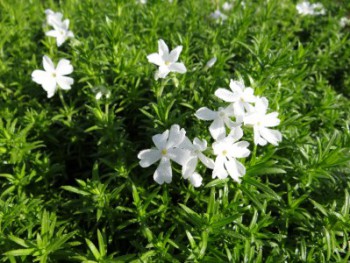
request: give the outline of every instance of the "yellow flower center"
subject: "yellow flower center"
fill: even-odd
[[[226,156],[227,155],[227,151],[225,150],[223,150],[222,153],[222,155]]]
[[[56,77],[56,73],[52,73],[52,77],[56,78],[54,77]]]
[[[164,148],[161,152],[162,155],[166,155],[167,154],[167,150],[165,149]]]
[[[168,66],[172,63],[168,61],[165,61],[165,65]]]

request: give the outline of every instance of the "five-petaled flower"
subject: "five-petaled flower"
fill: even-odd
[[[171,131],[167,130],[161,134],[154,135],[152,139],[156,147],[151,149],[143,150],[138,154],[139,162],[140,166],[144,168],[148,167],[156,162],[160,160],[160,162],[154,174],[153,178],[158,184],[169,183],[172,181],[172,172],[170,160],[174,161],[182,166],[188,158],[190,152],[186,150],[179,147],[185,138],[186,133],[184,129],[180,129],[179,125],[175,124],[171,126],[170,130]]]
[[[282,139],[282,135],[279,131],[270,129],[267,127],[274,127],[279,125],[280,121],[278,118],[278,113],[274,112],[266,114],[268,106],[268,100],[264,97],[260,98],[257,98],[253,111],[244,117],[244,124],[246,125],[253,126],[254,132],[254,144],[264,146],[268,142],[276,146]]]
[[[231,178],[237,182],[240,182],[240,178],[245,174],[246,170],[243,164],[236,160],[236,158],[243,158],[249,156],[250,152],[248,148],[249,143],[245,141],[238,141],[243,135],[243,131],[238,127],[234,128],[228,136],[217,141],[212,144],[214,153],[217,157],[216,158],[214,167],[212,175],[213,178],[225,179],[230,174]]]
[[[195,116],[199,119],[208,121],[212,120],[213,121],[209,128],[209,130],[212,136],[215,140],[217,140],[226,136],[226,132],[225,123],[228,128],[238,127],[236,126],[240,125],[234,122],[230,119],[234,116],[234,110],[232,105],[230,105],[225,108],[219,107],[218,111],[214,111],[207,108],[208,107],[203,107],[197,110],[195,114]]]
[[[46,33],[47,36],[54,37],[56,38],[56,42],[58,47],[62,45],[68,38],[73,38],[74,36],[73,32],[69,30],[69,19],[65,19],[63,22],[59,23],[53,23],[52,25],[54,28],[54,30],[51,30],[47,32]]]
[[[184,178],[189,180],[194,187],[200,187],[202,180],[201,174],[195,172],[198,162],[198,158],[207,168],[212,169],[214,168],[214,161],[203,154],[203,153],[207,148],[207,142],[205,139],[201,140],[196,137],[192,144],[190,140],[186,137],[180,147],[190,151],[190,155],[189,157],[182,167],[182,174]]]
[[[231,79],[230,82],[230,88],[232,91],[222,88],[217,89],[215,92],[216,96],[224,101],[228,102],[233,103],[234,113],[237,118],[238,118],[245,115],[246,113],[250,111],[252,107],[251,103],[254,103],[256,99],[253,89],[249,87],[245,87],[244,83],[241,81],[235,81]]]
[[[43,58],[43,64],[44,70],[37,70],[33,71],[32,76],[32,80],[37,83],[40,84],[47,93],[47,97],[50,98],[54,95],[57,89],[57,85],[64,90],[70,90],[71,86],[74,82],[73,78],[64,76],[73,73],[73,67],[70,63],[70,61],[65,59],[61,59],[58,63],[56,68],[52,61],[46,54]]]
[[[46,9],[45,11],[46,17],[46,21],[48,25],[52,26],[56,25],[60,25],[62,22],[63,14],[59,12],[55,12],[50,9]]]
[[[177,62],[178,60],[183,47],[182,46],[178,46],[169,53],[169,49],[165,42],[161,39],[158,42],[158,53],[153,53],[147,56],[148,61],[160,67],[159,68],[156,72],[155,75],[155,79],[164,78],[171,72],[176,72],[181,74],[186,73],[187,70],[184,64],[180,62]]]

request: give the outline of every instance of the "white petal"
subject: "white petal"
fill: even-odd
[[[266,97],[261,97],[263,98],[257,98],[255,104],[255,108],[256,112],[260,113],[261,114],[265,114],[267,110],[268,106],[268,101]]]
[[[153,177],[156,182],[161,185],[165,182],[166,183],[171,183],[172,179],[172,172],[171,165],[169,160],[165,158],[162,158],[160,163],[155,172]]]
[[[241,81],[236,81],[231,79],[230,82],[229,87],[230,85],[230,87],[233,92],[242,93],[244,90],[245,86],[243,82]]]
[[[266,128],[261,128],[260,131],[261,136],[267,141],[272,144],[276,146],[277,146],[280,141],[282,141],[282,135],[279,131]]]
[[[58,63],[56,70],[57,74],[62,75],[67,75],[72,73],[73,71],[73,67],[70,62],[69,60],[65,59],[61,59]]]
[[[59,35],[59,32],[55,30],[51,30],[47,32],[46,31],[45,35],[51,37],[55,37],[56,39]]]
[[[164,64],[164,62],[161,56],[157,53],[153,53],[149,55],[148,54],[147,58],[149,62],[154,64],[158,66],[160,66]]]
[[[245,87],[243,94],[244,92],[243,97],[245,102],[249,102],[252,103],[256,101],[256,96],[254,96],[254,90],[252,88],[248,87],[246,89]]]
[[[211,110],[206,107],[202,107],[196,111],[195,116],[199,119],[209,121],[209,120],[213,120],[218,117],[216,116],[218,115],[217,112]]]
[[[249,148],[248,150],[249,143],[246,141],[242,141],[235,143],[230,149],[230,156],[237,158],[244,158],[248,156],[249,156],[250,152]]]
[[[243,131],[241,127],[239,126],[235,127],[233,127],[230,132],[228,136],[232,137],[235,140],[233,141],[237,141],[243,137]]]
[[[187,71],[187,70],[184,64],[182,63],[173,63],[169,66],[169,70],[172,72],[182,73],[181,74],[188,72]]]
[[[176,62],[178,60],[179,56],[182,51],[183,47],[182,46],[178,46],[170,52],[169,59],[170,62]]]
[[[167,130],[162,133],[163,134],[158,134],[153,136],[152,139],[153,142],[160,151],[164,149],[165,149],[167,140],[169,136],[169,130]]]
[[[159,78],[165,78],[170,72],[169,67],[165,66],[161,66],[156,73],[156,79]]]
[[[180,126],[176,124],[175,124],[170,127],[169,137],[166,146],[167,150],[168,149],[172,147],[177,147],[182,143],[185,138],[186,131],[184,129],[180,129]]]
[[[250,113],[244,116],[243,119],[245,125],[255,125],[261,118],[261,114],[255,113],[257,112],[254,112]]]
[[[214,165],[215,165],[214,161],[203,154],[201,152],[199,155],[198,153],[198,157],[201,161],[207,168],[214,169]]]
[[[274,127],[280,124],[280,120],[278,118],[278,114],[277,112],[273,112],[271,113],[270,113],[264,116],[263,121],[262,119],[263,126],[268,127]]]
[[[206,150],[207,146],[207,141],[205,139],[201,140],[199,138],[195,137],[193,143],[193,144],[196,148],[198,150],[202,152],[202,151]]]
[[[234,111],[236,116],[244,116],[245,112],[244,103],[240,101],[236,101],[238,102],[235,102],[233,108],[234,106]]]
[[[191,153],[190,151],[178,148],[171,148],[173,149],[168,149],[167,153],[167,157],[173,161],[174,161],[180,165],[182,166],[187,162],[191,155]]]
[[[245,173],[245,167],[240,163],[233,158],[230,159],[225,161],[225,166],[229,174],[233,180],[239,183],[242,180],[240,179]]]
[[[166,43],[161,39],[159,40],[158,41],[158,52],[160,56],[163,56],[165,53],[166,55],[169,54],[169,49]]]
[[[42,70],[34,70],[32,73],[32,80],[37,83],[40,84],[42,84],[46,82],[51,80],[52,78],[52,74]]]
[[[191,151],[195,150],[194,146],[193,145],[187,136],[185,136],[184,140],[182,142],[179,146],[179,148],[185,149]]]
[[[195,172],[198,161],[198,158],[195,156],[191,156],[184,164],[182,168],[182,172],[183,178],[187,179]]]
[[[47,82],[42,83],[42,86],[43,88],[47,93],[48,98],[52,97],[55,94],[57,86],[56,84],[56,80],[53,78],[51,78],[46,81]]]
[[[143,150],[140,152],[139,153],[137,157],[141,160],[140,161],[139,163],[142,168],[148,167],[156,162],[161,159],[161,154],[159,150],[153,149],[146,149],[148,150]]]
[[[67,37],[68,36],[64,35],[59,34],[56,38],[56,43],[59,48],[65,41],[66,41]]]
[[[267,144],[267,141],[263,138],[262,138],[260,133],[260,129],[254,126],[254,141],[255,145],[259,145],[263,146]]]
[[[192,174],[189,178],[190,183],[195,187],[197,187],[201,186],[203,178],[202,179],[201,175],[195,172],[195,173]]]
[[[55,71],[55,67],[52,61],[48,56],[44,55],[43,58],[43,66],[45,70],[46,71],[50,73],[56,72]]]
[[[212,58],[206,63],[206,67],[209,68],[210,68],[216,63],[217,59],[218,58],[214,57]]]
[[[220,118],[216,118],[212,123],[209,128],[209,130],[212,136],[215,140],[217,140],[226,136],[226,129],[224,123],[224,121]]]
[[[61,76],[57,76],[56,80],[59,86],[64,90],[69,90],[71,89],[71,85],[73,85],[74,81],[74,79],[69,77]]]
[[[233,102],[237,100],[238,98],[234,93],[228,90],[223,88],[220,88],[215,91],[215,96],[216,96],[222,100],[228,102]]]
[[[218,156],[215,161],[215,163],[213,171],[212,176],[213,179],[217,177],[220,179],[224,179],[227,178],[228,174],[224,166],[225,157]]]

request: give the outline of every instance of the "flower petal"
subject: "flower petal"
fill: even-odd
[[[241,142],[234,143],[232,147],[230,149],[230,156],[237,158],[243,158],[249,156],[250,152],[249,148],[248,150],[249,143],[246,141],[239,141]]]
[[[178,148],[171,148],[173,149],[168,149],[167,154],[168,158],[182,166],[186,164],[186,163],[190,157],[191,156],[191,152],[190,151]]]
[[[213,168],[212,177],[213,179],[217,177],[217,178],[222,179],[223,179],[227,178],[228,174],[224,166],[224,164],[225,158],[221,156],[218,156],[215,161],[214,170]]]
[[[167,130],[160,134],[154,135],[152,138],[152,140],[156,147],[160,150],[161,150],[165,149],[167,140],[169,136],[169,130]]]
[[[170,62],[176,62],[178,60],[179,56],[182,51],[183,47],[182,46],[178,46],[170,52],[169,59]]]
[[[259,145],[263,146],[267,144],[267,141],[263,138],[262,138],[260,133],[260,129],[254,126],[254,141],[255,145]]]
[[[69,77],[62,76],[58,76],[56,79],[57,82],[61,89],[62,88],[64,90],[69,90],[71,89],[71,85],[73,85],[74,81],[74,79]]]
[[[231,89],[234,93],[238,92],[236,93],[242,93],[244,90],[245,86],[243,82],[241,81],[236,81],[231,79],[229,85]]]
[[[234,93],[226,89],[222,88],[218,88],[215,92],[215,96],[216,96],[222,100],[228,102],[233,102],[237,100],[238,98]]]
[[[195,156],[191,156],[185,163],[182,168],[182,172],[183,178],[187,179],[195,172],[198,161],[198,158]]]
[[[158,39],[158,52],[160,56],[163,56],[164,54],[167,55],[169,54],[169,49],[167,45],[164,41],[165,40],[160,39],[159,41]]]
[[[38,84],[42,84],[46,82],[51,80],[52,79],[52,75],[49,73],[45,71],[41,70],[34,70],[32,73],[32,80]]]
[[[214,169],[214,165],[215,165],[214,161],[203,154],[201,153],[197,155],[199,156],[198,157],[200,160],[206,167],[210,169]]]
[[[67,75],[72,73],[73,71],[73,67],[70,62],[69,60],[65,59],[61,59],[58,63],[56,70],[57,74],[62,75]]]
[[[217,140],[226,136],[226,129],[224,123],[224,121],[220,118],[216,118],[212,123],[209,128],[209,130],[212,136],[215,140]]]
[[[207,120],[205,121],[214,120],[216,118],[217,118],[218,113],[207,108],[208,107],[203,107],[199,109],[198,109],[195,114],[196,117],[201,120]]]
[[[156,182],[161,185],[165,182],[166,183],[171,183],[172,179],[172,171],[171,167],[170,160],[166,158],[162,158],[160,163],[155,172],[153,177]]]
[[[137,157],[140,159],[140,163],[139,161],[140,166],[144,168],[148,167],[156,162],[161,159],[161,154],[159,150],[153,149],[146,149],[148,150],[144,150],[140,151]]]
[[[203,178],[202,179],[201,175],[196,172],[192,174],[189,178],[190,183],[195,187],[197,187],[201,186]]]
[[[166,148],[168,149],[172,147],[177,147],[182,143],[185,138],[186,131],[184,129],[180,129],[180,126],[176,124],[173,124],[170,129],[169,136],[168,140],[166,144]]]
[[[229,174],[233,180],[239,183],[240,183],[241,179],[241,178],[245,173],[245,167],[239,162],[233,158],[229,158],[231,159],[225,161],[225,166]]]
[[[171,72],[175,72],[183,74],[187,72],[187,70],[184,64],[182,63],[172,63],[171,65],[170,63],[169,69]]]
[[[148,54],[147,58],[149,62],[154,64],[158,66],[160,66],[164,64],[164,62],[161,56],[157,53],[153,53],[149,55]]]
[[[163,66],[159,67],[159,68],[155,75],[155,79],[157,80],[159,78],[165,78],[170,72],[169,67],[165,66]]]
[[[55,67],[52,61],[48,56],[44,55],[43,58],[43,66],[45,70],[46,71],[50,73],[56,72],[55,71]]]
[[[277,146],[280,141],[282,141],[282,135],[279,131],[266,128],[261,128],[260,131],[261,136],[267,141],[272,144],[276,146]]]
[[[271,113],[270,113],[264,116],[263,121],[262,119],[263,126],[268,127],[274,127],[280,124],[280,120],[278,118],[278,114],[277,112],[273,112]]]
[[[55,94],[57,88],[56,81],[54,78],[51,78],[49,79],[43,83],[42,84],[43,89],[47,92],[47,97],[50,98]]]
[[[193,143],[193,144],[196,148],[198,150],[202,152],[202,151],[206,150],[207,146],[207,141],[205,139],[201,140],[199,138],[195,137]]]

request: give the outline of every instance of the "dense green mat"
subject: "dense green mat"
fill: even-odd
[[[340,18],[350,14],[350,4],[347,0],[321,1],[326,11],[325,15],[299,15],[296,9],[296,0],[247,0],[244,7],[239,0],[233,2],[233,9],[224,12],[226,20],[215,20],[209,16],[217,7],[215,1],[203,0],[148,0],[146,6],[132,0],[69,0],[65,1],[15,0],[0,0],[0,262],[316,262],[348,262],[350,257],[350,129],[350,26],[340,27]],[[157,165],[144,169],[139,166],[138,153],[153,146],[152,136],[161,133],[176,123],[185,129],[189,138],[200,137],[212,142],[208,128],[210,123],[196,119],[194,114],[201,107],[216,109],[224,104],[213,94],[218,87],[228,88],[230,79],[240,79],[254,89],[255,94],[269,99],[269,112],[278,111],[281,124],[276,127],[284,137],[280,144],[255,147],[255,154],[241,160],[248,169],[240,184],[231,179],[213,180],[210,169],[200,166],[204,184],[196,189],[181,177],[181,167],[173,163],[173,183],[158,185],[152,178]],[[31,77],[33,70],[42,69],[42,58],[46,54],[56,63],[62,58],[70,60],[74,68],[72,90],[60,90],[51,98]],[[158,39],[163,39],[172,49],[180,45],[184,46],[179,60],[188,68],[185,74],[170,74],[164,79],[154,80],[156,66],[148,62],[147,55],[156,52]],[[58,48],[54,39],[44,35],[50,28],[45,22],[46,8],[62,13],[69,21],[74,37]],[[252,130],[246,129],[244,139],[250,142],[249,149],[254,152]],[[101,88],[110,92],[110,97],[96,100],[96,94]],[[218,60],[210,69],[204,65],[214,56]],[[225,2],[217,0],[218,7]]]

